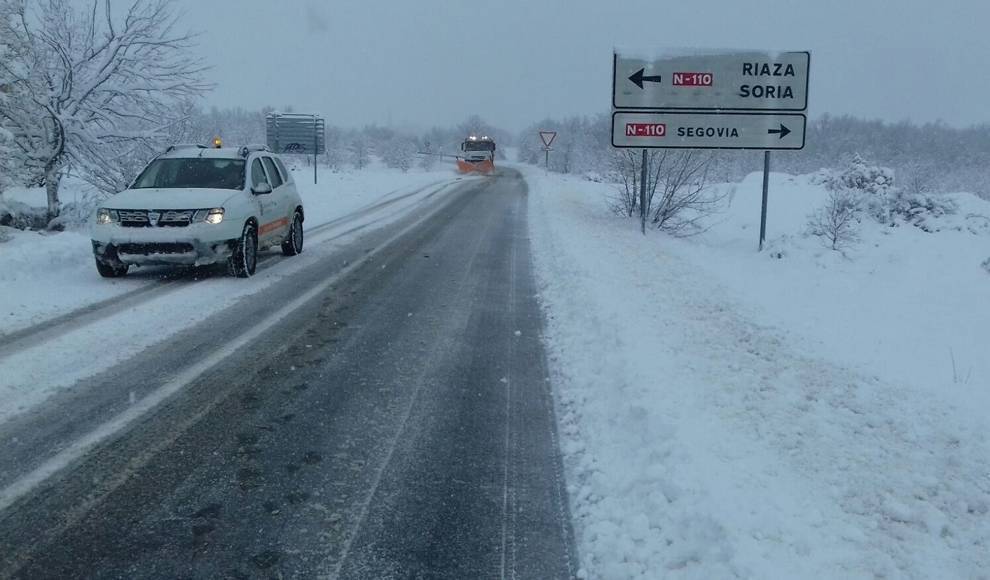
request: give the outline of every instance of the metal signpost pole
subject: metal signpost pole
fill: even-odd
[[[551,151],[551,147],[556,137],[557,133],[556,131],[551,131],[541,130],[539,133],[541,139],[544,144],[545,156],[545,172],[549,174],[549,152]]]
[[[762,203],[761,220],[759,246],[759,251],[762,251],[766,236],[766,224],[768,200],[768,184],[770,165],[770,151],[765,151],[764,162],[763,184],[762,195]]]
[[[314,124],[314,152],[313,156],[314,174],[314,185],[317,184],[317,163],[318,145],[319,143],[317,116],[313,114]]]
[[[647,215],[647,180],[648,176],[647,165],[647,149],[642,149],[642,161],[640,187],[640,202],[641,224],[641,231],[644,236],[645,234]]]

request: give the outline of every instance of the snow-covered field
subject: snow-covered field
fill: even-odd
[[[808,214],[824,202],[826,192],[807,178],[772,174],[767,250],[757,254],[761,175],[753,175],[737,186],[730,206],[708,233],[682,241],[652,232],[643,238],[636,222],[609,215],[604,201],[611,187],[522,168],[530,183],[530,225],[539,282],[548,323],[547,337],[582,569],[587,578],[990,578],[990,273],[980,264],[990,257],[988,222],[990,204],[965,194],[955,195],[961,211],[933,223],[941,231],[929,234],[911,226],[884,228],[864,219],[861,242],[843,256],[804,234]]]
[[[89,304],[131,291],[141,285],[158,282],[158,274],[166,271],[159,268],[135,269],[130,277],[114,280],[103,279],[96,272],[89,235],[85,228],[58,233],[24,232],[7,228],[6,232],[11,239],[0,243],[0,336]],[[321,170],[317,185],[313,184],[312,168],[294,167],[293,173],[306,209],[307,229],[340,217],[393,193],[407,192],[428,184],[455,178],[450,166],[439,166],[433,171],[412,170],[407,174],[375,164],[363,170],[335,172]],[[40,207],[45,205],[44,189],[16,189],[4,194],[5,199]],[[80,196],[77,191],[69,189],[61,194],[67,203]]]

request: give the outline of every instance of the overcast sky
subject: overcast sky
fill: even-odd
[[[809,113],[845,113],[888,120],[945,121],[955,126],[990,122],[990,33],[990,3],[985,0],[684,0],[356,0],[181,0],[177,2],[190,25],[204,33],[199,44],[217,87],[209,98],[210,105],[258,108],[264,105],[323,113],[331,124],[349,126],[376,123],[418,127],[455,124],[474,112],[496,125],[516,130],[542,118],[608,112],[610,105],[612,50],[616,45],[635,47],[763,48],[812,51]]]

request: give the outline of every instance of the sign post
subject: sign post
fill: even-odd
[[[545,156],[545,167],[546,171],[549,171],[549,153],[551,150],[551,146],[557,135],[557,132],[553,131],[546,131],[540,130],[539,134],[544,144]]]
[[[274,152],[282,154],[298,154],[305,155],[312,154],[314,167],[314,184],[317,184],[317,155],[325,152],[325,120],[315,114],[269,113],[266,117],[266,138],[267,144]]]
[[[766,235],[766,223],[768,199],[768,186],[770,163],[770,151],[765,151],[764,158],[764,168],[762,194],[761,225],[760,230],[759,251],[762,251]]]
[[[689,53],[675,53],[653,58],[615,52],[613,62],[612,146],[619,148],[644,148],[640,202],[645,214],[647,148],[700,149],[752,149],[765,151],[760,237],[760,251],[765,241],[770,157],[770,150],[801,150],[805,143],[810,61],[810,52],[770,52],[741,50]],[[641,227],[645,234],[645,216]]]
[[[648,150],[644,148],[642,151],[641,172],[640,187],[640,204],[641,226],[641,233],[645,235],[646,224],[647,220],[647,204],[648,156]]]

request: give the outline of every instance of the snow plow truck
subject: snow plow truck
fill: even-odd
[[[473,173],[492,174],[495,169],[494,163],[496,146],[494,141],[486,136],[480,137],[472,135],[466,138],[461,145],[462,155],[457,158],[458,169],[460,173]]]

